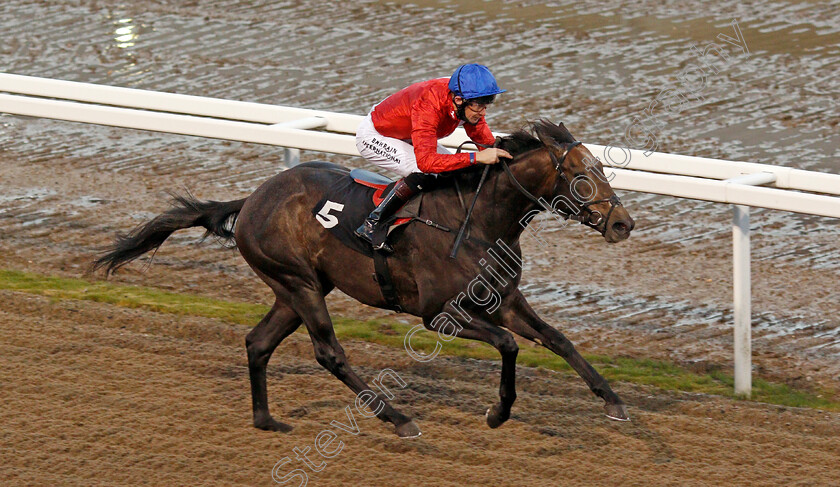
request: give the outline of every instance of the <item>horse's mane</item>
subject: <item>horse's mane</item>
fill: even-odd
[[[529,127],[521,129],[507,136],[501,138],[499,146],[515,156],[543,147],[544,145],[541,139],[547,140],[550,139],[560,143],[570,143],[576,140],[569,131],[562,123],[556,125],[549,121],[542,119],[541,120],[531,123]]]
[[[548,120],[542,119],[499,139],[498,147],[507,151],[515,158],[511,165],[515,164],[517,156],[545,147],[543,140],[552,140],[558,143],[570,143],[576,140],[566,127],[561,123],[556,125]],[[467,168],[445,173],[446,177],[438,178],[438,188],[448,187],[455,192],[455,185],[459,183],[461,188],[475,188],[485,167],[481,165],[474,165]],[[501,177],[504,173],[500,164],[491,166],[490,178]]]
[[[531,123],[527,126],[499,139],[498,147],[507,151],[515,157],[546,146],[541,140],[552,140],[558,143],[569,143],[577,141],[567,128],[561,123],[556,125],[548,120],[542,119]],[[443,186],[450,186],[457,177],[465,187],[475,187],[485,166],[475,165],[446,174],[451,177],[440,178],[439,183]],[[502,168],[498,165],[493,165],[491,173],[502,174]]]

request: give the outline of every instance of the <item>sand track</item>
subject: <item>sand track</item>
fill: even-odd
[[[540,370],[520,369],[515,417],[497,431],[483,425],[483,410],[494,401],[499,369],[496,363],[440,358],[424,365],[411,361],[403,351],[359,342],[344,343],[351,362],[368,380],[384,368],[394,368],[409,385],[397,393],[396,405],[415,417],[425,434],[417,440],[398,440],[385,423],[356,416],[360,433],[356,437],[328,425],[333,420],[347,421],[343,409],[354,396],[314,362],[307,336],[296,333],[281,346],[270,365],[270,403],[275,414],[296,427],[287,435],[259,431],[250,427],[250,401],[243,338],[247,328],[211,320],[181,317],[88,302],[54,301],[44,297],[0,291],[0,380],[4,405],[1,411],[0,469],[7,485],[272,485],[272,467],[295,447],[304,448],[324,429],[334,429],[345,448],[318,473],[310,472],[309,485],[752,485],[830,485],[838,476],[840,415],[682,394],[665,394],[625,383],[614,385],[631,405],[632,423],[612,423],[601,414],[600,404],[578,378]],[[302,466],[294,460],[278,473],[282,474]]]

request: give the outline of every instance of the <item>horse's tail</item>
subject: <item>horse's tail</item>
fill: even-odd
[[[173,195],[172,208],[148,222],[137,227],[127,234],[118,235],[113,245],[108,248],[108,252],[93,263],[92,271],[105,267],[107,275],[149,251],[156,251],[171,234],[177,230],[200,226],[207,230],[203,238],[213,234],[224,242],[235,244],[233,230],[236,219],[247,198],[228,202],[200,201],[189,195]]]

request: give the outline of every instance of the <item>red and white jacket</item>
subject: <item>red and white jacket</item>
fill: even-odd
[[[440,78],[413,84],[390,96],[374,107],[371,115],[374,126],[379,133],[385,136],[403,140],[411,139],[419,170],[425,173],[437,173],[460,169],[472,165],[471,158],[469,153],[453,154],[437,154],[437,140],[452,134],[461,123],[456,114],[456,108],[452,100],[448,86],[448,78]],[[464,123],[464,128],[472,141],[491,146],[495,140],[483,116],[477,124]]]

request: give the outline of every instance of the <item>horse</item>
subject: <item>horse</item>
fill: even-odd
[[[437,225],[410,224],[394,232],[391,239],[395,253],[387,258],[393,284],[402,311],[422,319],[424,327],[441,332],[441,315],[457,332],[457,337],[485,342],[497,349],[502,359],[499,401],[485,413],[487,426],[495,429],[509,419],[516,396],[514,367],[519,349],[512,332],[563,357],[603,402],[608,418],[629,421],[626,405],[561,332],[541,319],[519,291],[521,260],[520,236],[533,216],[544,210],[576,220],[594,229],[610,244],[629,238],[635,223],[612,190],[600,161],[563,126],[541,119],[512,134],[497,139],[497,145],[512,153],[512,161],[440,175],[435,191],[424,193],[421,213],[436,220]],[[293,427],[273,418],[268,409],[266,367],[276,347],[303,323],[311,339],[317,362],[358,395],[371,389],[352,369],[335,334],[324,297],[335,288],[369,306],[393,309],[375,278],[374,260],[346,247],[313,216],[312,210],[338,178],[348,178],[349,169],[328,162],[309,162],[292,167],[267,180],[246,198],[227,202],[207,201],[176,195],[171,209],[121,236],[93,264],[94,269],[104,268],[106,276],[149,251],[156,251],[174,231],[197,226],[235,246],[255,273],[273,290],[275,300],[268,314],[245,336],[255,428],[286,433]],[[396,435],[405,438],[420,436],[420,429],[412,419],[391,406],[388,396],[373,395],[368,404],[381,420],[393,424]],[[486,292],[499,298],[492,308],[478,292],[463,293],[480,273],[492,274],[495,283]],[[451,253],[455,234],[440,228],[459,228],[466,219],[465,199],[473,201],[468,237],[462,240],[457,254]]]

